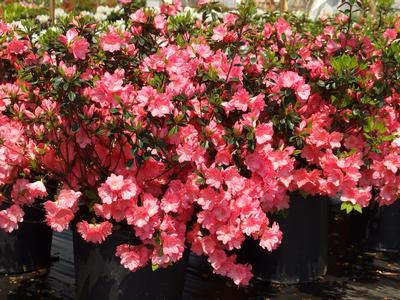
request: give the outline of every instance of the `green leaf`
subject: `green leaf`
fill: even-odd
[[[78,131],[80,126],[79,123],[74,123],[73,125],[72,123],[71,129],[73,132],[77,132]]]
[[[306,192],[302,190],[300,190],[299,193],[305,200],[307,198],[309,194]]]
[[[157,270],[158,268],[159,270],[159,265],[157,264],[152,264],[152,270],[153,272]]]
[[[134,154],[134,157],[137,153],[139,149],[140,148],[136,145],[132,145],[131,152],[133,156]]]
[[[98,196],[94,191],[90,190],[84,190],[85,199],[86,198],[90,200],[99,200],[99,197]]]
[[[293,151],[293,155],[297,156],[298,155],[302,153],[302,150],[298,149]]]
[[[72,91],[71,90],[68,94],[68,97],[71,102],[73,102],[76,98],[76,94]]]
[[[69,83],[64,83],[63,88],[64,91],[67,91],[69,87]]]
[[[343,55],[334,57],[331,58],[330,63],[333,68],[335,74],[340,77],[347,77],[354,72],[358,64],[356,56],[350,56],[346,54]]]
[[[134,162],[134,159],[129,159],[126,163],[126,168],[129,169],[131,168]]]
[[[169,129],[168,133],[168,137],[169,137],[177,133],[178,133],[178,126],[176,125],[174,126],[173,127]]]
[[[115,107],[110,109],[111,114],[114,114],[112,115],[117,114],[119,113],[119,112],[118,108]]]
[[[135,132],[136,130],[134,126],[128,124],[127,126],[126,124],[126,129],[131,132]]]
[[[359,204],[355,204],[353,207],[354,210],[360,213],[362,213],[362,208]]]

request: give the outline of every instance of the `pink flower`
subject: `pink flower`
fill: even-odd
[[[231,278],[237,286],[247,286],[252,278],[253,276],[251,271],[252,269],[251,265],[237,264],[233,265],[232,265],[228,272],[227,276]]]
[[[175,234],[166,234],[163,238],[162,240],[163,252],[164,255],[170,256],[177,259],[172,259],[174,260],[181,258],[185,247],[184,246],[184,238],[180,238]]]
[[[148,225],[151,218],[159,213],[159,200],[150,194],[148,193],[142,193],[140,198],[141,198],[142,205],[140,206],[135,205],[130,207],[126,213],[126,219],[128,224],[133,225],[137,227],[142,228],[146,225]]]
[[[136,197],[140,193],[140,189],[136,182],[134,178],[125,178],[121,175],[111,174],[107,179],[105,183],[101,184],[98,190],[99,195],[103,203],[107,204],[111,204],[119,200],[130,200]]]
[[[208,45],[200,44],[192,44],[193,49],[198,55],[204,59],[206,59],[212,56],[213,53]]]
[[[90,224],[86,221],[82,221],[77,223],[77,230],[85,241],[95,243],[102,243],[112,232],[112,225],[110,222],[106,221],[96,224]]]
[[[383,37],[388,41],[386,42],[391,43],[397,38],[398,30],[394,28],[388,28],[390,29],[386,29],[386,30],[383,35]]]
[[[343,134],[339,132],[333,132],[329,135],[328,142],[329,140],[329,145],[332,149],[336,148],[340,148],[341,146],[341,142],[343,138]]]
[[[382,78],[383,68],[382,62],[380,61],[378,61],[370,65],[370,69],[376,80],[378,80]]]
[[[70,46],[73,42],[78,36],[78,32],[77,30],[73,28],[68,30],[65,36],[64,35],[60,35],[59,38],[60,42],[61,42],[65,45]]]
[[[75,59],[85,60],[87,55],[88,51],[89,44],[85,38],[78,38],[72,43],[71,48],[70,48]]]
[[[331,55],[338,51],[341,47],[340,44],[339,44],[332,40],[329,40],[326,46],[326,49],[327,53]]]
[[[348,186],[346,186],[342,192],[340,199],[341,201],[346,202],[350,202],[353,204],[358,204],[362,207],[367,207],[372,196],[370,190],[371,192],[371,187],[363,188],[359,188]]]
[[[59,194],[56,201],[45,201],[44,205],[46,212],[46,220],[48,225],[54,230],[60,232],[68,228],[70,221],[74,218],[74,214],[77,210],[77,202],[79,198],[82,194],[73,190],[62,189]]]
[[[22,205],[32,205],[36,197],[37,198],[41,198],[47,196],[47,192],[45,187],[42,181],[39,181],[32,183],[25,179],[18,179],[13,186],[12,193],[11,191],[11,196],[15,204]]]
[[[165,16],[161,15],[156,15],[154,18],[154,24],[155,28],[161,31],[161,33],[166,33],[167,27],[167,22],[165,18]]]
[[[73,55],[75,59],[85,60],[88,50],[89,44],[85,38],[81,37],[78,36],[78,34],[77,30],[73,28],[74,29],[69,29],[66,34],[66,36],[60,35],[59,40],[67,46]]]
[[[213,31],[212,40],[217,41],[222,41],[228,33],[226,28],[224,24],[219,24],[221,25],[216,26]]]
[[[156,94],[154,98],[150,99],[149,103],[148,108],[153,117],[162,117],[166,115],[171,113],[173,109],[173,105],[172,104],[169,96],[165,94]]]
[[[304,101],[308,100],[308,99],[310,95],[311,89],[310,85],[306,84],[303,84],[297,87],[295,92],[297,97],[300,101]]]
[[[121,264],[126,268],[133,272],[137,270],[137,269],[146,265],[150,259],[151,251],[150,249],[143,245],[141,246],[134,246],[127,244],[122,244],[117,247],[116,252],[116,256],[120,257]]]
[[[214,270],[218,271],[218,269],[220,274],[222,270],[228,263],[229,263],[227,255],[224,251],[220,249],[217,249],[209,255],[208,261],[209,261]]]
[[[240,285],[247,285],[253,276],[251,272],[251,265],[235,264],[236,257],[233,255],[228,258],[224,251],[220,249],[216,249],[216,250],[212,252],[209,256],[208,260],[214,269],[214,273],[229,277],[234,280],[235,284]]]
[[[255,132],[256,140],[258,144],[263,144],[272,141],[273,137],[273,133],[274,133],[273,129],[273,125],[270,121],[269,123],[264,123],[257,126]]]
[[[59,193],[59,194],[57,198],[57,204],[61,207],[72,209],[75,212],[77,209],[77,204],[78,200],[82,195],[82,193],[78,191],[77,193],[76,191],[69,189],[62,189]]]
[[[124,179],[124,184],[121,191],[120,190],[120,195],[122,200],[130,200],[136,197],[140,192],[140,188],[137,183],[135,179],[132,177]]]
[[[178,180],[173,180],[170,184],[162,199],[161,200],[161,204],[160,206],[162,210],[166,213],[172,212],[173,213],[177,213],[182,207],[186,205],[189,200],[188,196],[189,195],[185,194],[186,190],[184,185]]]
[[[279,85],[285,88],[297,89],[298,86],[304,84],[304,79],[295,72],[291,71],[285,71],[280,74],[278,84],[279,82]]]
[[[319,188],[320,171],[315,169],[310,172],[306,172],[308,171],[304,169],[300,169],[298,170],[293,170],[293,179],[292,184],[296,185],[297,189],[300,189],[309,194],[314,195],[318,192]]]
[[[46,212],[46,221],[49,226],[54,230],[58,232],[62,232],[64,230],[68,228],[70,222],[74,218],[74,214],[72,210],[71,209],[60,206],[55,202],[51,201],[45,201],[44,205]]]
[[[343,24],[347,22],[349,17],[343,13],[340,13],[335,17],[335,21],[341,24]]]
[[[211,169],[206,169],[205,172],[206,184],[207,184],[218,189],[221,187],[222,183],[222,176],[221,171],[215,168],[209,168]]]
[[[261,247],[265,249],[265,248],[270,252],[278,247],[281,243],[282,237],[282,233],[279,228],[278,224],[274,222],[271,228],[267,228],[262,235],[259,243]]]
[[[77,71],[77,69],[76,65],[69,67],[62,61],[61,61],[59,65],[59,69],[61,73],[62,74],[68,79],[72,79],[75,75]]]
[[[292,32],[290,24],[286,22],[283,18],[278,18],[280,19],[276,22],[275,22],[274,26],[278,34],[280,39],[282,40],[282,35],[284,34],[286,37],[286,39],[292,35]]]
[[[239,226],[229,225],[223,225],[219,227],[220,228],[216,231],[217,237],[217,239],[227,246],[228,250],[239,249],[245,238]]]
[[[249,105],[251,100],[249,95],[247,91],[244,89],[242,89],[237,92],[234,95],[231,100],[227,103],[223,103],[223,107],[224,106],[226,111],[229,112],[235,109],[243,111],[247,111]]]
[[[8,51],[11,53],[16,55],[21,54],[28,50],[28,41],[24,40],[18,40],[18,39],[14,37],[14,38],[8,45]]]
[[[264,27],[262,32],[265,38],[268,39],[270,38],[272,34],[274,29],[272,25],[270,23],[266,23]]]
[[[10,27],[7,23],[2,20],[0,22],[0,35],[4,35],[7,34],[8,31],[9,33]]]
[[[105,183],[107,184],[111,191],[118,191],[122,190],[124,183],[124,177],[121,175],[118,176],[114,174],[111,174],[107,179]]]
[[[147,19],[147,18],[143,9],[137,9],[130,17],[131,21],[137,23],[146,23]]]
[[[124,41],[121,37],[112,26],[109,31],[110,32],[105,33],[100,39],[100,47],[105,51],[113,52],[118,51],[121,49],[122,45],[124,45]]]
[[[0,211],[0,228],[9,233],[10,233],[15,230],[18,229],[18,223],[23,221],[24,212],[23,211],[18,205],[13,205],[7,209],[3,210]]]

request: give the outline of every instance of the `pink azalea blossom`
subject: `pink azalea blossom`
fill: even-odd
[[[46,220],[48,225],[54,230],[60,232],[68,228],[70,222],[74,218],[74,214],[77,210],[77,202],[79,198],[82,194],[73,190],[66,189],[62,189],[57,197],[57,199],[55,202],[50,200],[45,202],[44,205],[46,212]]]
[[[341,47],[339,44],[332,40],[329,40],[327,44],[326,49],[327,53],[332,55],[333,54],[338,51]]]
[[[154,17],[154,24],[155,28],[159,30],[163,33],[165,33],[167,29],[167,22],[164,16],[160,15],[158,15]]]
[[[116,249],[116,254],[120,259],[123,266],[133,272],[147,264],[149,260],[151,254],[151,250],[144,246],[134,246],[126,244],[121,244]]]
[[[311,88],[308,84],[304,84],[299,86],[296,88],[296,95],[300,101],[304,101],[308,100],[309,97],[311,92]]]
[[[389,28],[383,33],[383,37],[388,41],[386,42],[391,43],[397,38],[398,30],[393,28]]]
[[[75,59],[85,60],[83,59],[85,59],[88,52],[89,45],[88,41],[84,38],[79,36],[77,30],[73,28],[74,29],[69,29],[66,34],[66,36],[61,35],[59,38],[61,42],[65,44],[69,49],[69,50],[73,55]]]
[[[281,72],[279,79],[279,83],[281,87],[295,89],[304,83],[304,79],[295,72],[291,71]]]
[[[270,123],[265,123],[261,124],[256,127],[256,139],[258,144],[263,144],[272,141],[273,135],[273,124],[269,122]]]
[[[137,9],[130,17],[130,18],[132,22],[141,23],[146,23],[147,19],[147,18],[143,9]]]
[[[267,228],[264,232],[260,240],[260,247],[265,248],[269,251],[271,251],[275,249],[280,245],[282,238],[282,233],[279,229],[279,228],[278,224],[274,222],[271,228]]]
[[[90,224],[86,221],[82,221],[77,223],[77,230],[85,241],[95,243],[102,243],[112,232],[112,225],[110,222],[106,221],[96,224]]]
[[[8,51],[11,53],[16,55],[21,54],[28,50],[28,42],[23,40],[19,40],[14,37],[14,38],[8,45]]]
[[[39,181],[32,183],[25,179],[18,179],[13,186],[11,194],[12,199],[15,204],[22,205],[32,205],[36,198],[41,198],[47,196],[47,192],[45,187],[42,181]]]
[[[221,24],[214,28],[212,38],[215,41],[222,41],[224,39],[228,32],[224,24]]]
[[[58,206],[55,202],[51,201],[47,201],[44,206],[46,210],[46,220],[48,225],[54,230],[58,232],[61,232],[68,228],[70,222],[74,218],[74,214],[72,210],[68,208]]]
[[[15,230],[18,229],[18,223],[22,222],[23,221],[24,213],[22,209],[17,205],[13,205],[7,209],[3,210],[0,211],[0,228],[9,233],[10,233]]]
[[[292,34],[292,32],[290,24],[286,22],[283,18],[278,18],[280,19],[276,22],[275,22],[274,26],[278,34],[280,39],[282,39],[282,38],[283,33],[286,37],[286,39],[290,37]]]
[[[106,51],[112,52],[119,51],[121,48],[125,43],[122,37],[116,32],[115,28],[111,27],[110,26],[109,32],[105,33],[100,39],[100,45],[103,50]]]
[[[85,60],[87,54],[89,50],[88,51],[89,44],[85,38],[77,38],[71,45],[71,50],[73,55],[75,59]]]

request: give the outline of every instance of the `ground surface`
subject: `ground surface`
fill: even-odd
[[[349,245],[343,237],[343,233],[346,229],[346,224],[340,214],[331,219],[330,230],[330,258],[327,276],[314,283],[286,286],[268,284],[257,282],[247,289],[238,289],[228,281],[204,271],[200,272],[195,267],[189,267],[185,287],[185,300],[225,300],[292,299],[400,299],[400,255],[369,252],[361,251],[362,247]],[[54,259],[49,271],[42,270],[38,272],[14,276],[0,276],[0,300],[14,300],[35,299],[54,300],[58,299],[69,300],[74,300],[74,275],[71,232],[66,232],[54,235],[52,254]]]

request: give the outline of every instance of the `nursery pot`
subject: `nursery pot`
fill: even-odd
[[[400,252],[400,201],[397,201],[390,205],[378,207],[373,208],[373,212],[368,225],[367,232],[367,248],[378,251],[395,252]]]
[[[286,210],[283,214],[270,217],[270,222],[277,221],[283,233],[283,237],[282,242],[278,249],[270,252],[261,248],[255,240],[250,240],[244,248],[253,267],[253,271],[256,277],[263,281],[292,284],[293,283],[301,283],[313,281],[326,274],[327,268],[327,252],[328,202],[327,198],[319,197],[310,197],[304,198],[297,194],[292,194],[290,200],[290,208]]]
[[[51,261],[51,254],[52,232],[45,222],[45,213],[42,208],[34,207],[24,207],[24,221],[19,224],[19,228],[11,233],[0,230],[0,274],[8,274],[28,272],[49,266]],[[3,205],[0,209],[8,208]]]
[[[76,300],[107,300],[111,299],[116,300],[177,300],[181,299],[184,287],[185,274],[187,262],[187,255],[175,264],[165,269],[161,268],[153,271],[150,265],[132,272],[122,266],[119,259],[115,254],[116,247],[121,244],[129,242],[127,231],[115,231],[101,244],[95,244],[84,241],[74,228],[73,234],[76,283]]]

